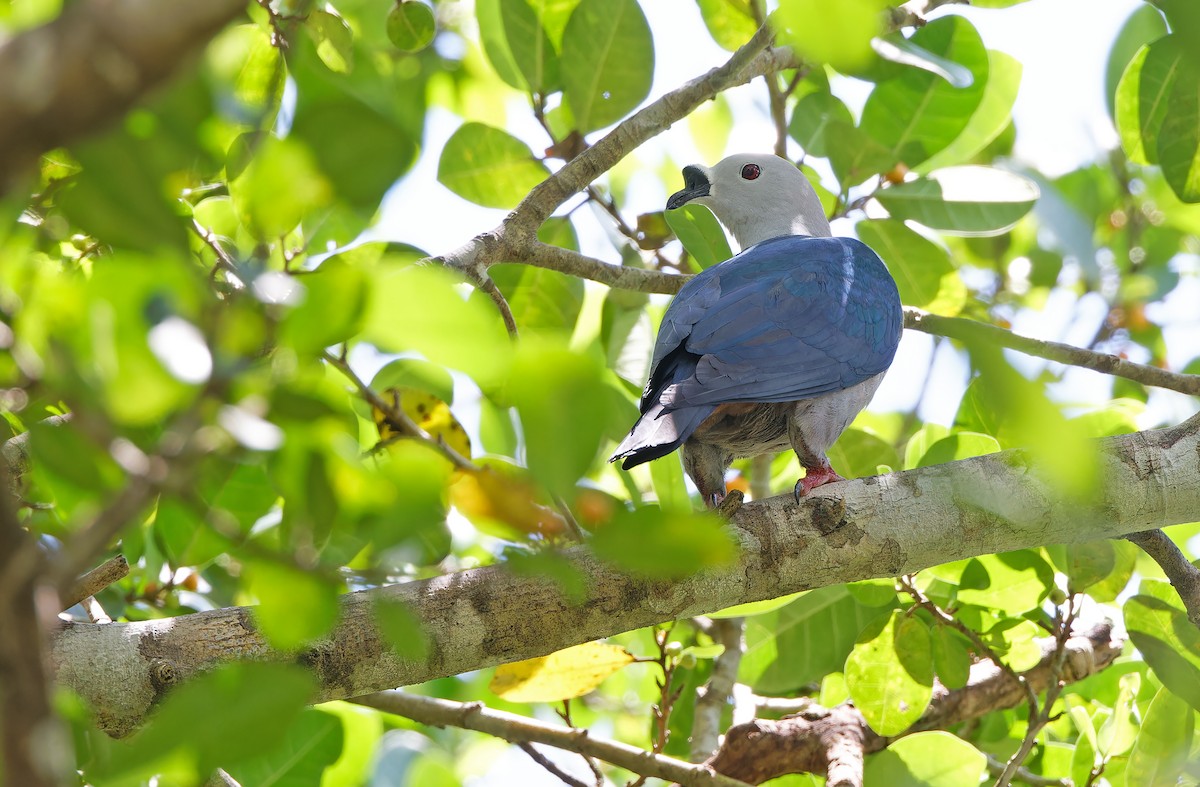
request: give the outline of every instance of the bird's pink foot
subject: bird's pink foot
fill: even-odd
[[[813,489],[824,484],[846,480],[835,472],[830,465],[826,464],[822,467],[806,468],[806,475],[797,481],[793,491],[797,504],[801,498],[809,494]]]

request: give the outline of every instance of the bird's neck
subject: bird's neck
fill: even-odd
[[[775,209],[750,209],[738,210],[736,215],[720,216],[742,249],[772,238],[791,235],[804,235],[820,237],[831,237],[831,228],[815,195],[801,205],[781,204]]]

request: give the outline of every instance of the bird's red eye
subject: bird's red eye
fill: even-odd
[[[745,164],[741,171],[741,178],[748,180],[753,180],[758,178],[761,173],[761,168],[755,164]]]

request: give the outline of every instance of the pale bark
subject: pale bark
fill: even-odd
[[[1058,543],[1113,537],[1200,519],[1200,415],[1179,426],[1096,441],[1102,475],[1097,490],[1085,500],[1067,497],[1052,488],[1053,473],[1025,452],[1013,451],[823,487],[798,506],[786,495],[742,506],[731,529],[741,548],[735,562],[673,583],[628,577],[579,546],[564,553],[588,588],[585,599],[575,604],[549,579],[515,575],[502,564],[344,596],[342,621],[328,640],[300,654],[274,653],[254,626],[252,608],[230,608],[169,619],[102,625],[70,623],[56,633],[52,654],[60,682],[81,694],[94,706],[100,726],[117,735],[133,730],[165,688],[199,671],[232,660],[296,661],[311,668],[318,679],[318,700],[345,698],[545,654],[575,644],[661,622],[834,583],[899,575],[965,557]],[[428,643],[428,657],[417,661],[397,658],[373,626],[371,604],[380,597],[405,602],[422,623]]]

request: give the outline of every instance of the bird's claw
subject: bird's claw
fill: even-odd
[[[806,468],[806,475],[797,481],[794,488],[794,498],[797,504],[816,487],[826,484],[846,480],[835,472],[829,465],[816,468]]]

